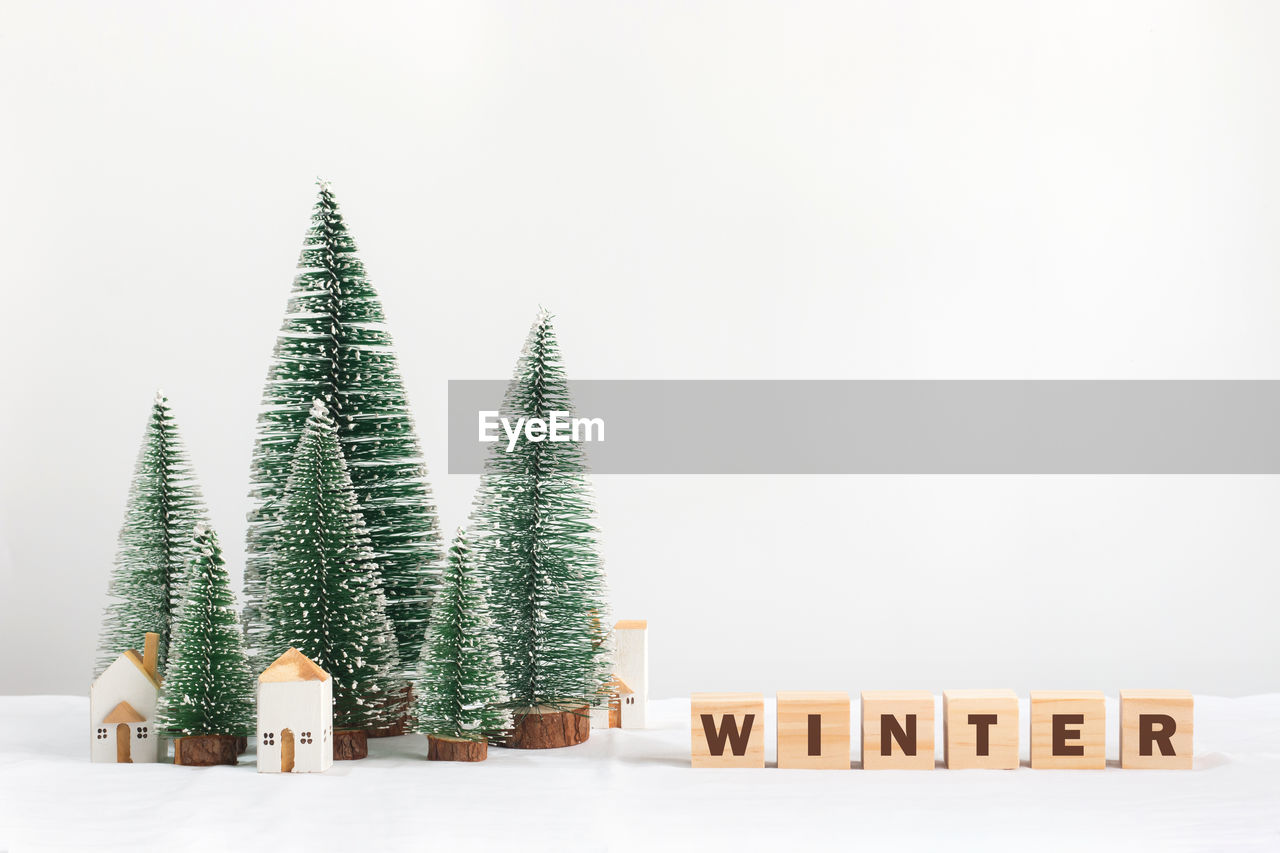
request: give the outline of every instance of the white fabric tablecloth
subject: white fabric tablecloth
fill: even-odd
[[[237,767],[189,768],[166,764],[121,766],[88,762],[87,699],[67,696],[0,696],[0,850],[467,850],[554,851],[708,849],[814,849],[977,850],[1280,850],[1280,694],[1237,699],[1196,696],[1195,771],[1124,771],[1113,762],[1105,771],[919,771],[692,770],[689,766],[688,701],[675,699],[651,702],[652,728],[644,731],[597,730],[583,746],[544,752],[491,749],[489,761],[478,764],[427,762],[423,736],[371,740],[368,760],[338,763],[324,775],[257,774],[252,748]],[[1115,698],[1108,700],[1109,758],[1117,758]],[[767,761],[774,762],[772,698],[766,706]]]

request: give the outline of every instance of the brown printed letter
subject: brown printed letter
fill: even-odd
[[[720,730],[716,730],[713,714],[700,715],[710,754],[714,756],[723,756],[726,740],[728,740],[733,756],[745,756],[754,720],[755,714],[745,714],[743,728],[739,730],[734,716],[727,714],[722,716]]]
[[[892,741],[896,741],[906,756],[915,756],[917,749],[917,715],[913,714],[906,715],[906,727],[905,731],[899,724],[895,716],[891,714],[881,714],[881,755],[888,756],[892,754]]]
[[[997,723],[998,715],[994,714],[968,714],[967,723],[976,727],[976,755],[981,756],[990,756],[989,741],[989,728]]]
[[[1067,740],[1078,740],[1080,736],[1080,730],[1067,730],[1068,725],[1084,725],[1084,714],[1053,714],[1052,719],[1052,756],[1083,756],[1085,751],[1084,744],[1068,745]]]
[[[1176,731],[1176,722],[1173,717],[1165,714],[1139,714],[1139,755],[1144,756],[1153,756],[1152,744],[1158,742],[1161,756],[1172,756],[1176,754],[1172,744],[1171,739]]]

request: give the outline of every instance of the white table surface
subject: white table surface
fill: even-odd
[[[651,728],[644,731],[596,730],[584,746],[540,752],[493,749],[484,764],[426,762],[423,736],[371,740],[368,760],[338,763],[324,775],[257,774],[252,748],[235,768],[92,764],[87,759],[87,699],[67,696],[0,696],[0,850],[466,850],[554,851],[707,849],[954,850],[1280,850],[1280,694],[1234,699],[1197,696],[1194,771],[1122,771],[1112,760],[1104,771],[945,771],[862,771],[856,763],[851,771],[694,770],[689,767],[688,701],[674,698],[650,703]],[[1108,698],[1109,758],[1117,758],[1116,705]],[[767,762],[774,762],[772,698],[766,697]]]

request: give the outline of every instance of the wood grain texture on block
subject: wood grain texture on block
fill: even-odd
[[[1030,695],[1030,744],[1031,766],[1036,769],[1104,769],[1106,736],[1104,695],[1097,691],[1033,691]]]
[[[1121,766],[1126,769],[1193,769],[1194,703],[1190,691],[1174,690],[1126,690],[1120,692],[1120,746]]]
[[[783,769],[850,769],[851,722],[850,699],[847,692],[801,691],[785,691],[777,693],[777,717],[776,721],[778,768]]]
[[[233,765],[237,764],[236,737],[223,735],[182,736],[174,740],[174,764],[188,766],[200,766]]]
[[[1017,694],[1012,690],[969,690],[944,690],[943,697],[944,761],[947,769],[1017,769],[1019,765],[1019,715]]]
[[[507,748],[524,749],[543,749],[567,747],[583,743],[590,738],[590,724],[589,707],[585,706],[567,710],[541,706],[520,711],[514,714],[514,725],[510,734],[501,744]]]
[[[487,757],[487,740],[472,741],[428,735],[428,759],[438,761],[452,761],[473,762],[484,761]]]
[[[362,730],[338,730],[333,732],[332,760],[358,760],[366,758],[368,754],[367,733]]]
[[[887,769],[933,769],[935,765],[934,723],[934,696],[928,691],[909,690],[905,691],[862,691],[861,735],[863,768],[868,770]]]
[[[761,693],[741,692],[697,693],[691,695],[691,763],[693,768],[763,768],[765,763],[764,748],[764,699]]]

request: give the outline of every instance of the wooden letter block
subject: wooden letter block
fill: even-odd
[[[948,690],[943,692],[944,758],[947,769],[1017,769],[1019,765],[1018,699],[1014,690]]]
[[[934,697],[929,691],[863,691],[861,695],[862,713],[862,760],[864,769],[933,769],[935,764],[934,747]]]
[[[777,693],[777,755],[779,769],[850,769],[851,716],[849,694],[844,692],[791,691]]]
[[[1039,691],[1030,693],[1030,710],[1031,766],[1035,769],[1105,769],[1105,701],[1102,693],[1095,691]]]
[[[691,698],[691,759],[693,768],[764,768],[764,702],[762,693],[694,693]]]
[[[1128,769],[1191,769],[1193,757],[1193,700],[1191,692],[1175,690],[1145,690],[1141,691],[1120,691],[1121,716],[1120,739],[1121,767]]]

